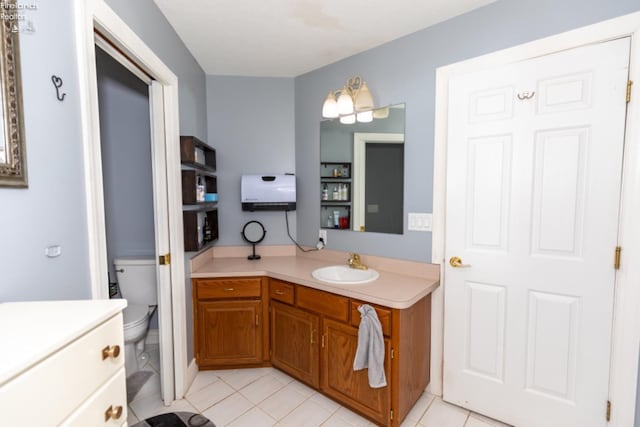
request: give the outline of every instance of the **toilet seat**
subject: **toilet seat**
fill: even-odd
[[[148,322],[149,310],[149,306],[137,305],[129,305],[124,309],[123,314],[123,321],[125,330],[134,328]]]

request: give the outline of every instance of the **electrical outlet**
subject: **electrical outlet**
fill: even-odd
[[[327,244],[327,230],[321,229],[319,231],[319,239],[322,239],[324,243],[325,247]]]

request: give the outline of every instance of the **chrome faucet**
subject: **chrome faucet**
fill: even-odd
[[[351,253],[349,259],[348,258],[348,263],[351,268],[363,270],[367,270],[369,268],[361,262],[359,254],[355,253]]]

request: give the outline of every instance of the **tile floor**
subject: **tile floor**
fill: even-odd
[[[151,345],[146,347],[150,357],[144,369],[154,373],[129,404],[128,419],[129,425],[157,414],[176,411],[200,412],[214,422],[216,426],[245,427],[276,426],[309,427],[319,426],[328,427],[362,427],[375,425],[285,374],[273,368],[209,371],[203,371],[198,374],[184,399],[176,401],[169,407],[164,406],[160,398],[159,361],[158,345]],[[445,402],[438,397],[425,393],[419,399],[401,427],[507,427],[503,424]]]

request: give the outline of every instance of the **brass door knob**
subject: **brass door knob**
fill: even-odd
[[[454,256],[455,257],[451,257],[449,261],[450,265],[454,268],[466,268],[472,266],[469,264],[463,264],[463,263],[460,257]]]
[[[110,419],[117,420],[122,416],[123,410],[123,406],[109,406],[105,412],[105,422],[109,421]]]
[[[114,359],[118,357],[120,353],[120,348],[119,344],[114,346],[108,346],[103,349],[102,350],[102,360],[104,360],[108,358]]]

